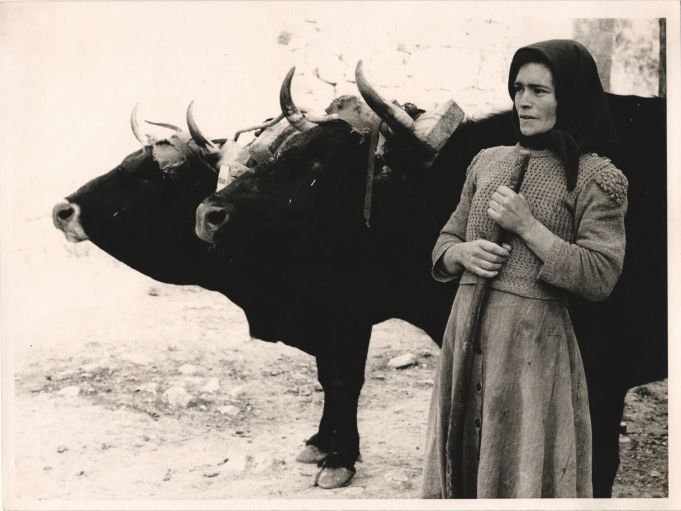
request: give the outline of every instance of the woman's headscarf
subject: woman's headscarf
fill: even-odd
[[[514,103],[513,112],[513,119],[516,135],[521,145],[532,148],[552,148],[564,163],[566,167],[568,190],[574,189],[578,170],[579,154],[594,151],[602,155],[607,153],[612,144],[617,143],[617,135],[606,97],[601,84],[594,59],[584,46],[574,40],[548,40],[523,47],[516,51],[511,63],[508,82],[509,95],[514,99],[515,93],[514,83],[521,65],[532,62],[545,64],[552,72],[557,103],[557,117],[556,124],[549,132],[528,137],[521,133],[517,111]]]

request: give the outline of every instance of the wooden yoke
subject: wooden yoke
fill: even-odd
[[[260,164],[269,159],[275,154],[277,149],[292,135],[298,133],[298,130],[291,125],[285,118],[278,122],[278,123],[262,132],[248,147],[252,159],[258,164]]]
[[[464,119],[464,111],[452,100],[448,100],[440,105],[436,104],[434,108],[423,113],[415,120],[414,131],[417,138],[424,142],[427,147],[435,154],[439,153],[444,145]]]
[[[221,190],[237,177],[247,172],[251,172],[253,167],[262,163],[273,157],[279,147],[292,136],[299,133],[286,119],[281,119],[278,123],[263,130],[261,134],[246,146],[242,147],[234,141],[228,139],[220,149],[221,155],[221,160],[218,180],[217,191]]]
[[[421,114],[413,123],[413,138],[399,137],[418,153],[419,157],[414,162],[421,170],[428,170],[437,157],[442,148],[463,121],[465,115],[462,109],[451,99],[441,104],[437,104],[431,109]],[[397,135],[386,124],[382,124],[381,137],[379,144],[379,152],[383,152],[383,148],[390,139],[394,139]]]

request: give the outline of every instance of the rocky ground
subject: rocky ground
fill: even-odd
[[[50,502],[80,500],[116,500],[280,498],[417,498],[426,413],[438,349],[422,332],[400,321],[389,321],[375,327],[367,365],[367,381],[361,397],[359,418],[363,460],[350,487],[327,491],[311,486],[316,467],[293,461],[306,438],[313,433],[321,410],[322,397],[312,358],[290,347],[249,339],[241,311],[217,295],[196,288],[153,285],[137,298],[137,308],[153,310],[161,319],[159,324],[139,324],[134,338],[117,338],[112,334],[84,340],[81,348],[47,354],[24,364],[15,376],[14,427],[16,498]],[[660,382],[633,389],[627,397],[626,434],[621,435],[622,464],[614,490],[617,497],[662,497],[667,495],[667,382]],[[407,366],[396,370],[389,361],[409,353]]]

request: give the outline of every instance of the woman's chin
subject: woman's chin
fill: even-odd
[[[519,127],[521,133],[525,136],[532,136],[542,134],[550,131],[554,126],[546,127],[547,125],[539,126],[535,123],[528,122],[524,122],[521,120]]]
[[[538,134],[541,133],[541,130],[535,128],[525,127],[527,128],[520,127],[520,132],[525,136],[533,136]]]

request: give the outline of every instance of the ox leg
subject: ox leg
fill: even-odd
[[[318,378],[324,390],[324,399],[322,415],[317,432],[307,440],[305,449],[298,454],[295,460],[304,463],[320,463],[328,454],[331,447],[331,441],[334,429],[334,410],[337,406],[333,401],[333,393],[329,392],[324,386],[322,379],[319,375]],[[321,374],[318,360],[317,365],[318,375]]]
[[[324,488],[335,488],[349,484],[355,472],[354,463],[360,457],[359,444],[359,434],[357,424],[357,413],[359,396],[364,382],[364,373],[371,329],[369,325],[355,331],[352,336],[340,338],[332,344],[327,352],[317,357],[319,380],[325,392],[325,408],[320,426],[321,440],[331,429],[332,433],[328,447],[328,454],[320,464],[321,468],[315,483]]]
[[[594,388],[589,397],[593,439],[592,470],[593,494],[594,498],[608,498],[612,496],[612,488],[620,462],[619,453],[619,430],[624,408],[624,400],[626,391],[620,389],[616,390],[600,388]]]

